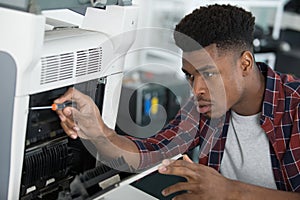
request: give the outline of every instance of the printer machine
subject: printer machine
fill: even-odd
[[[88,6],[84,15],[67,9],[42,10],[39,14],[37,5],[33,5],[34,1],[15,1],[17,6],[10,6],[15,2],[3,0],[0,3],[0,57],[1,69],[0,78],[1,106],[0,173],[0,199],[102,199],[119,199],[122,191],[126,193],[132,190],[138,194],[132,196],[154,199],[148,195],[130,187],[121,187],[120,192],[105,192],[116,185],[110,185],[101,188],[98,186],[103,179],[115,176],[127,177],[129,173],[123,173],[101,164],[96,164],[97,160],[92,154],[93,149],[86,149],[81,139],[73,140],[67,137],[60,125],[60,121],[56,113],[50,110],[31,110],[32,107],[49,105],[70,87],[75,87],[89,95],[94,99],[100,110],[104,121],[110,128],[115,128],[117,113],[122,82],[124,61],[126,53],[134,41],[138,10],[136,6],[128,4],[128,0],[122,5],[105,5],[100,8]],[[127,167],[125,161],[120,158],[113,161],[116,165]],[[77,187],[80,192],[84,186],[84,192],[78,194],[71,190]],[[84,183],[74,184],[76,177]],[[20,10],[18,6],[23,6],[23,2],[30,3]]]
[[[151,180],[152,175],[156,176],[157,165],[139,174],[134,173],[122,157],[106,162],[99,162],[97,158],[97,151],[85,139],[78,139],[74,140],[67,137],[60,125],[60,121],[56,113],[50,110],[33,110],[29,108],[51,105],[54,100],[66,92],[69,87],[74,87],[88,95],[94,100],[100,111],[104,121],[110,128],[115,129],[122,82],[125,56],[135,39],[138,12],[137,7],[131,4],[131,0],[91,1],[92,6],[88,5],[83,15],[70,9],[41,9],[37,2],[46,2],[52,5],[74,2],[88,2],[86,1],[52,0],[51,2],[42,0],[20,0],[16,1],[0,0],[0,56],[1,70],[0,77],[1,81],[0,88],[1,95],[0,114],[1,118],[0,123],[1,130],[0,147],[0,199],[19,199],[23,200],[36,199],[98,199],[115,200],[120,199],[145,200],[164,199],[160,193],[161,189],[166,187],[161,180]],[[168,177],[169,184],[173,184],[178,181],[178,177]],[[155,188],[159,185],[160,189]]]

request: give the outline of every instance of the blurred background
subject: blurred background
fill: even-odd
[[[184,16],[200,6],[217,3],[220,4],[228,4],[240,6],[252,12],[256,18],[256,24],[255,39],[254,43],[255,47],[257,61],[262,61],[266,62],[274,69],[282,72],[291,73],[300,77],[300,69],[298,66],[300,55],[300,0],[216,0],[187,0],[134,0],[133,2],[139,5],[140,9],[140,15],[138,25],[139,29],[148,28],[153,28],[174,29],[175,26]],[[141,66],[152,62],[156,62],[164,64],[172,65],[179,68],[178,56],[165,52],[161,53],[157,48],[133,53],[128,55],[128,60],[126,64],[126,70],[136,66]],[[137,38],[134,48],[149,45],[153,47],[164,47],[168,49],[176,51],[176,47],[172,47],[168,46],[168,41],[172,44],[172,31],[163,31],[159,34],[151,33],[151,31],[146,32],[140,31]]]
[[[189,96],[189,87],[185,81],[181,69],[181,62],[180,51],[174,44],[172,34],[176,24],[187,14],[201,6],[215,3],[236,5],[252,12],[256,19],[256,24],[253,44],[255,48],[255,55],[256,61],[261,61],[266,63],[272,68],[279,72],[288,73],[300,77],[300,0],[216,0],[136,0],[132,1],[140,6],[137,36],[134,44],[128,53],[125,68],[125,74],[117,124],[122,127],[116,127],[120,133],[125,132],[141,137],[147,137],[151,135],[162,128],[161,121],[166,119],[166,122],[174,116],[179,108]],[[155,107],[156,103],[164,107],[165,113]],[[129,126],[131,119],[137,126]],[[128,106],[129,108],[130,117],[128,117]],[[147,127],[147,130],[138,126]],[[173,88],[177,88],[176,92]]]

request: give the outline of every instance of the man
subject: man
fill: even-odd
[[[97,108],[90,98],[73,89],[54,102],[61,103],[72,98],[79,105],[80,109],[68,108],[58,112],[65,132],[72,138],[81,137],[91,139],[100,152],[110,158],[123,155],[128,163],[137,168],[143,168],[150,163],[200,145],[199,163],[194,163],[186,156],[181,160],[173,161],[165,159],[159,169],[159,173],[178,175],[186,178],[187,182],[178,183],[163,190],[161,194],[166,195],[179,191],[188,191],[175,197],[176,199],[300,199],[300,137],[299,82],[289,75],[280,75],[262,63],[255,63],[252,43],[253,39],[254,19],[252,14],[240,8],[228,5],[212,5],[205,7],[201,7],[181,20],[177,26],[174,35],[176,44],[183,50],[182,69],[189,80],[194,94],[194,103],[192,100],[183,107],[175,118],[162,130],[151,138],[145,139],[140,139],[118,135],[104,124]]]

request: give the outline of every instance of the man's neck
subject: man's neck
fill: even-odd
[[[257,113],[261,112],[262,104],[264,98],[265,84],[265,78],[262,73],[258,70],[257,66],[253,66],[256,67],[256,68],[254,72],[251,77],[248,78],[248,83],[245,90],[244,94],[240,101],[240,103],[235,106],[232,107],[232,110],[241,115],[245,115],[245,116],[257,114]]]

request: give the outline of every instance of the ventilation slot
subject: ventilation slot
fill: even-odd
[[[67,79],[72,78],[74,62],[74,57],[73,53],[67,53],[65,54],[56,55],[52,56],[44,57],[41,60],[42,65],[41,74],[41,85]]]
[[[101,71],[102,53],[102,48],[100,47],[98,48],[89,49],[87,50],[77,51],[77,58],[76,73],[76,77],[83,76],[89,74],[91,74],[96,73]]]

